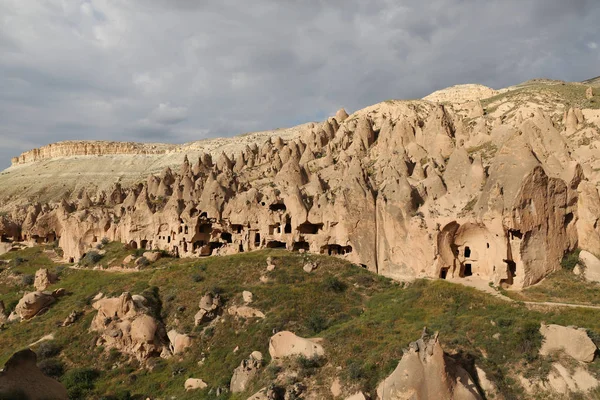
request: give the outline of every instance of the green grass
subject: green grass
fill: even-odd
[[[212,387],[228,387],[234,369],[254,350],[261,351],[269,364],[268,340],[274,330],[290,330],[303,337],[323,337],[326,351],[326,360],[293,360],[286,364],[311,382],[311,387],[327,398],[330,381],[326,379],[338,374],[347,385],[373,392],[378,382],[395,368],[404,348],[419,337],[424,326],[439,333],[444,349],[466,363],[474,361],[497,383],[507,399],[519,399],[521,392],[511,373],[517,371],[532,376],[543,374],[548,362],[536,356],[541,340],[538,332],[539,322],[584,326],[600,338],[600,311],[580,309],[559,309],[545,313],[528,309],[519,303],[508,303],[473,289],[439,280],[421,280],[409,285],[401,285],[337,258],[270,250],[229,256],[194,259],[164,259],[144,270],[132,273],[110,273],[103,271],[65,269],[52,288],[63,287],[73,293],[57,301],[48,312],[27,322],[10,324],[0,334],[0,365],[13,353],[51,332],[55,333],[57,346],[63,350],[51,359],[62,361],[66,372],[61,379],[82,396],[97,398],[109,395],[125,398],[127,391],[134,397],[158,396],[181,399],[212,398],[208,390],[186,393],[182,386],[188,377],[202,378]],[[117,352],[106,352],[95,346],[97,334],[87,331],[95,314],[89,300],[100,291],[112,297],[126,291],[156,296],[162,304],[160,315],[168,329],[175,328],[194,337],[194,345],[184,354],[167,360],[156,359],[152,370],[141,368],[138,363]],[[267,314],[264,320],[237,320],[225,314],[224,322],[209,330],[192,325],[201,295],[208,291],[219,291],[227,304],[240,303],[243,289],[254,293],[253,306]],[[276,374],[276,368],[266,366],[246,394],[224,394],[221,399],[243,399],[270,383]],[[29,259],[17,269],[33,272],[38,265],[48,265],[42,252],[31,249],[9,255]],[[2,281],[0,285],[0,300],[10,301],[23,295],[14,292],[21,290]],[[62,329],[56,326],[73,310],[86,312],[74,325]],[[261,284],[259,277],[265,273],[267,256],[273,257],[277,269],[267,274],[270,282]],[[301,268],[307,261],[318,262],[319,268],[307,275]],[[600,371],[595,361],[591,370]],[[500,333],[500,340],[492,338],[495,333]],[[197,363],[205,356],[203,366]],[[98,375],[86,370],[92,368]]]

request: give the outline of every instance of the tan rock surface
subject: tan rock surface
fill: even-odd
[[[48,399],[63,400],[67,400],[68,396],[67,391],[63,385],[57,381],[44,375],[36,365],[37,358],[35,353],[28,349],[15,353],[6,363],[3,370],[0,373],[0,398],[10,398],[6,396],[10,393],[21,392],[27,399],[34,400],[44,400]]]
[[[317,356],[323,356],[325,352],[322,346],[318,343],[321,339],[307,339],[296,336],[294,333],[287,331],[283,331],[277,333],[270,338],[269,343],[269,352],[272,358],[275,359],[301,355],[307,358],[311,358]]]
[[[49,292],[36,291],[25,294],[20,300],[15,308],[15,313],[19,316],[21,320],[27,320],[32,318],[39,313],[42,312],[55,302],[55,297]]]
[[[547,355],[557,351],[563,351],[576,360],[589,363],[593,361],[597,347],[589,337],[585,329],[580,328],[566,327],[552,324],[548,325],[542,324],[539,332],[545,337],[539,352],[542,355]]]

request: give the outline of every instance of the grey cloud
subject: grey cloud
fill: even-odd
[[[290,125],[329,116],[342,106],[351,111],[391,98],[419,98],[439,88],[459,83],[475,82],[500,88],[538,76],[577,81],[598,75],[600,49],[588,45],[599,37],[600,5],[594,0],[535,0],[528,2],[513,0],[455,0],[411,1],[311,0],[302,1],[260,0],[249,2],[230,0],[216,2],[192,0],[90,0],[31,2],[4,0],[0,5],[0,15],[9,16],[0,25],[0,167],[8,166],[9,158],[31,147],[66,139],[95,139],[184,142]]]

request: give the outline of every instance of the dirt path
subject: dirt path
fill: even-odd
[[[516,300],[504,295],[493,287],[489,286],[489,282],[476,278],[469,277],[465,278],[460,278],[448,279],[448,281],[457,284],[459,284],[477,289],[498,298],[508,302],[518,302],[530,306],[568,307],[575,308],[596,309],[600,310],[600,306],[596,305],[589,305],[573,303],[553,302],[547,302],[525,301]]]

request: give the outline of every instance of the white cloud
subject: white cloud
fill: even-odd
[[[595,42],[588,42],[587,44],[588,48],[592,49],[596,49],[598,48],[598,44]]]

